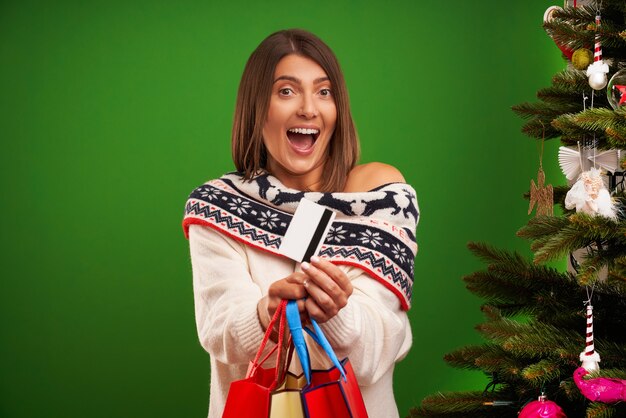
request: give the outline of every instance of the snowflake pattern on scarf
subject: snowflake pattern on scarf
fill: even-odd
[[[417,249],[414,232],[419,218],[419,212],[414,190],[408,184],[400,183],[387,184],[367,192],[357,193],[333,193],[305,192],[289,189],[269,174],[263,174],[250,181],[244,181],[239,173],[229,173],[218,179],[210,181],[192,191],[186,204],[183,225],[187,237],[189,225],[194,224],[209,226],[234,238],[243,243],[281,256],[278,249],[300,200],[306,198],[335,211],[336,216],[318,255],[336,264],[350,265],[361,269],[382,283],[398,297],[403,308],[408,310],[411,302],[414,268],[414,259]]]

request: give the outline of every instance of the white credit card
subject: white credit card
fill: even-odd
[[[326,237],[329,229],[335,217],[335,213],[331,210],[323,206],[303,198],[300,202],[280,246],[279,251],[284,255],[298,262],[309,261],[311,257],[317,254]]]

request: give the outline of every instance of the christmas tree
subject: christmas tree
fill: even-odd
[[[464,277],[468,290],[486,300],[482,308],[487,320],[476,327],[486,340],[484,344],[464,347],[446,355],[445,359],[452,367],[483,371],[491,381],[487,388],[470,392],[438,393],[425,398],[419,407],[411,410],[411,417],[518,417],[626,417],[626,251],[626,199],[624,189],[626,151],[626,2],[622,0],[605,0],[594,2],[577,1],[546,12],[544,27],[567,58],[567,68],[553,77],[552,86],[538,91],[538,102],[516,105],[513,110],[526,120],[522,132],[539,141],[560,138],[559,162],[568,180],[568,186],[547,187],[541,169],[536,185],[533,180],[528,197],[538,213],[517,234],[530,241],[534,257],[531,261],[518,254],[503,251],[484,244],[470,243],[469,250],[488,263],[487,269]],[[545,264],[550,261],[567,259],[568,267],[564,272]],[[552,216],[551,196],[561,208],[562,216]],[[549,401],[537,399],[544,393]]]

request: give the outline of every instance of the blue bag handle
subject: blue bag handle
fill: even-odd
[[[293,343],[301,363],[302,368],[308,384],[311,382],[311,364],[308,349],[304,337],[303,330],[312,337],[313,340],[323,349],[334,365],[340,372],[344,380],[347,380],[344,368],[339,361],[330,344],[317,323],[313,318],[310,318],[314,331],[302,326],[300,315],[296,300],[291,300],[287,303],[286,312],[286,317],[291,333]]]

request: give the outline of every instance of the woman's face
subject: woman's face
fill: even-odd
[[[275,71],[268,114],[263,130],[263,140],[268,152],[267,170],[289,188],[316,190],[316,185],[321,179],[325,159],[328,153],[328,146],[335,128],[337,113],[330,82],[326,73],[314,60],[297,55],[288,55],[279,62]]]

